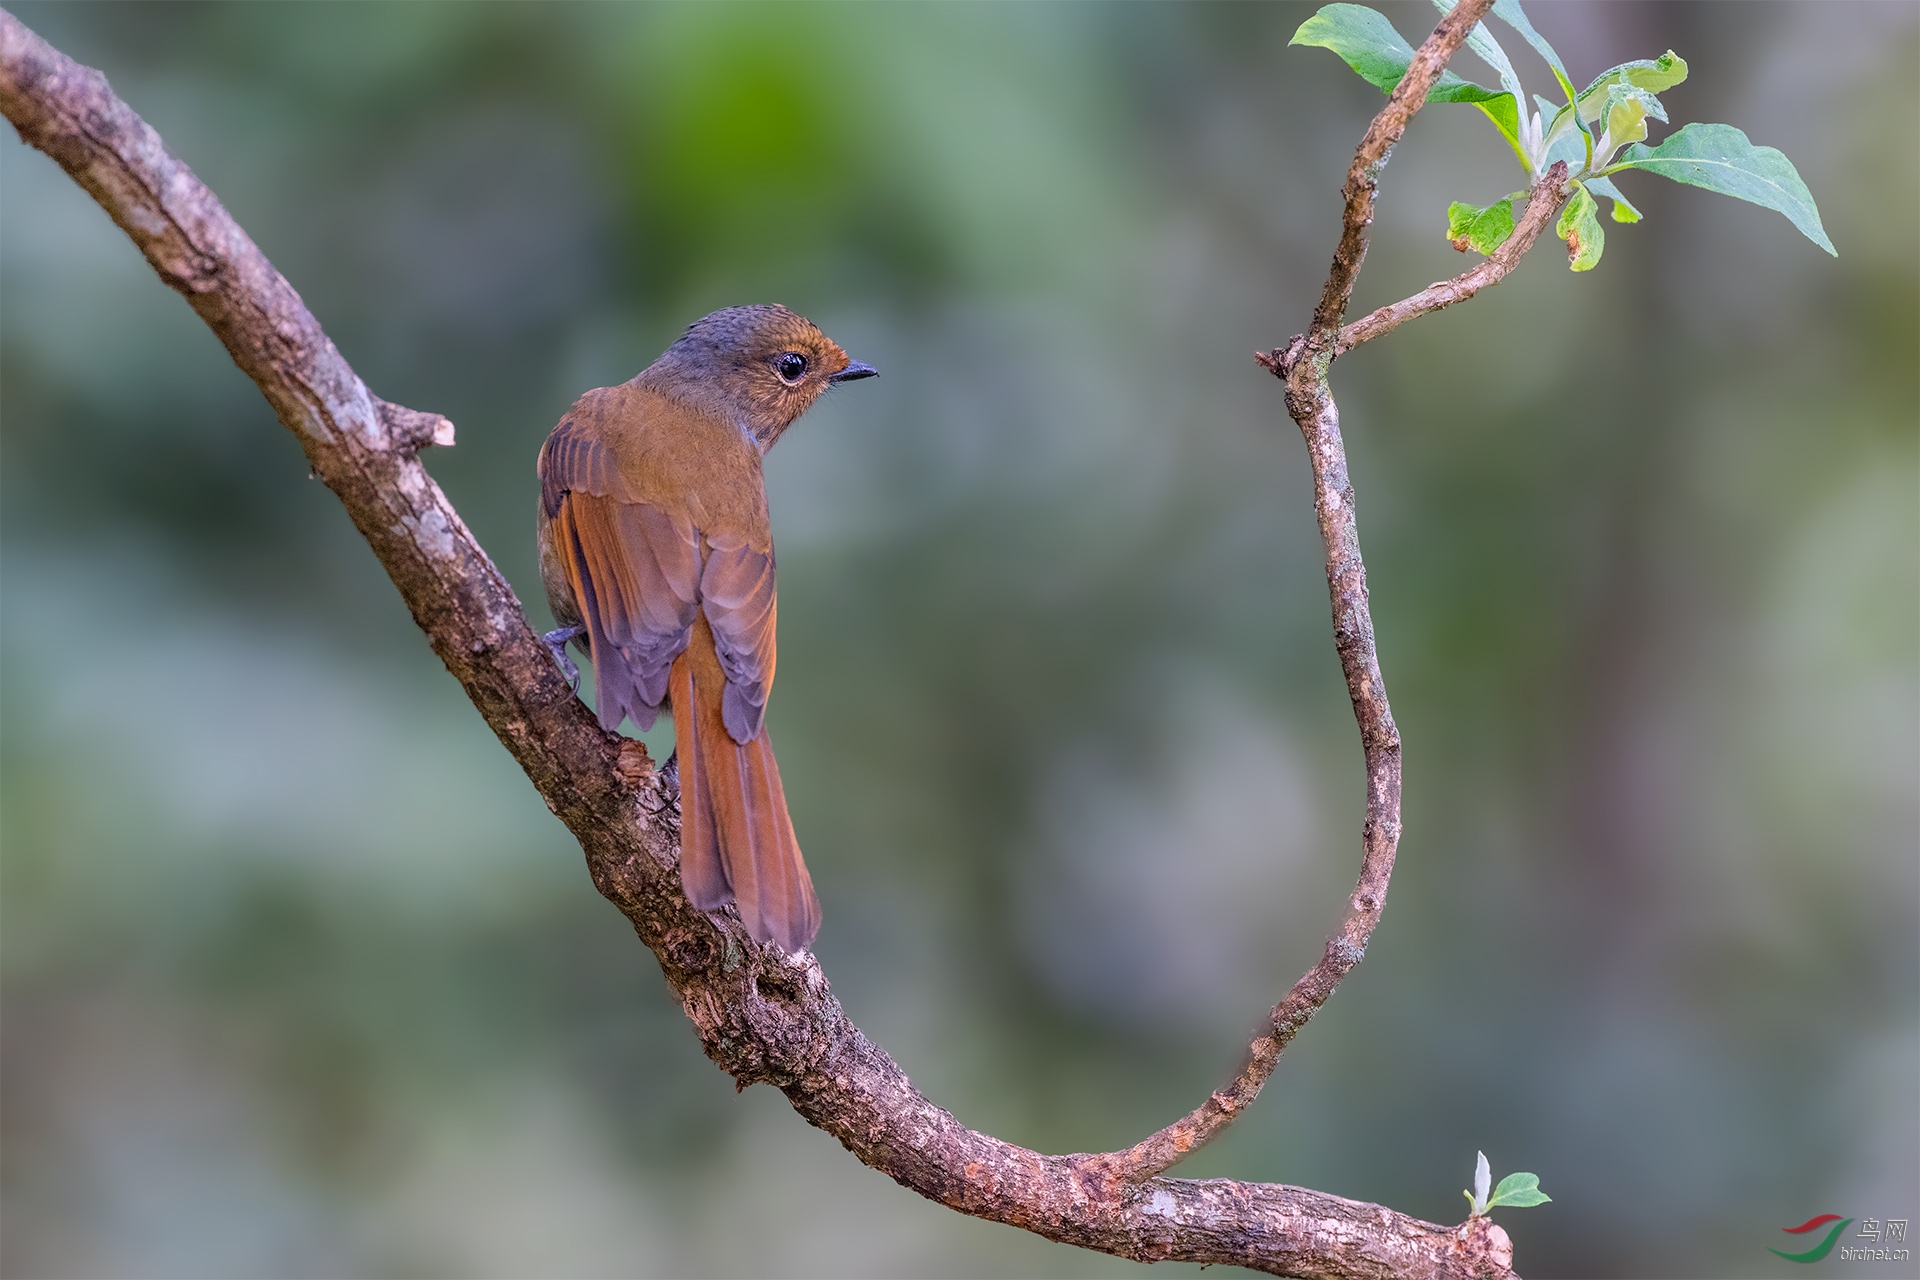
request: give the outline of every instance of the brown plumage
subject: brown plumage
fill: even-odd
[[[538,532],[542,576],[559,629],[547,638],[564,665],[567,640],[582,644],[592,658],[599,720],[611,730],[628,717],[649,728],[664,702],[673,709],[682,804],[682,881],[691,902],[706,911],[733,901],[752,936],[796,953],[811,944],[820,923],[820,908],[795,837],[763,716],[774,674],[776,605],[774,553],[761,469],[762,454],[830,385],[872,375],[808,321],[778,305],[717,311],[694,324],[653,364],[625,385],[586,392],[550,434],[540,453],[541,505]]]

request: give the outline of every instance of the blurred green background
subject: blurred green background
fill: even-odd
[[[1343,168],[1379,97],[1324,50],[1286,48],[1302,6],[18,6],[19,17],[110,80],[227,203],[379,395],[454,418],[461,442],[427,463],[544,625],[532,540],[535,449],[580,390],[626,379],[710,308],[781,300],[885,373],[821,404],[768,460],[782,571],[782,674],[771,710],[796,823],[827,909],[818,951],[852,1017],[967,1123],[1049,1152],[1128,1145],[1226,1079],[1257,1016],[1319,952],[1356,871],[1362,770],[1336,661],[1301,441],[1251,353],[1302,328],[1331,254]],[[1258,1108],[1181,1172],[1294,1182],[1456,1222],[1475,1153],[1540,1175],[1553,1204],[1504,1216],[1527,1276],[1794,1274],[1763,1248],[1813,1214],[1920,1219],[1916,780],[1920,773],[1916,8],[1821,4],[1540,4],[1533,16],[1582,80],[1619,61],[1679,50],[1693,78],[1664,96],[1676,120],[1730,121],[1798,163],[1841,254],[1830,260],[1774,213],[1639,174],[1619,180],[1647,214],[1579,277],[1549,239],[1502,288],[1357,352],[1336,366],[1387,681],[1406,740],[1406,838],[1389,908],[1367,960],[1290,1051]],[[4,1082],[2,1269],[11,1276],[1117,1275],[1135,1268],[937,1209],[861,1166],[762,1087],[740,1096],[706,1060],[628,924],[593,892],[576,850],[430,653],[363,544],[219,344],[75,185],[6,129],[0,147]],[[1417,118],[1388,171],[1357,310],[1462,269],[1442,236],[1448,200],[1488,201],[1518,184],[1511,154],[1475,111],[1435,106]],[[1414,40],[1436,15],[1388,9]]]

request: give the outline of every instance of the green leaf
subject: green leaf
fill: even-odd
[[[1518,0],[1496,0],[1491,10],[1492,15],[1507,23],[1527,41],[1550,67],[1570,103],[1574,100],[1574,90],[1561,59],[1548,41],[1538,33],[1524,13]]]
[[[1616,66],[1601,74],[1579,96],[1579,119],[1588,123],[1597,122],[1610,108],[1609,90],[1617,84],[1656,93],[1683,82],[1688,74],[1687,64],[1670,50],[1656,60],[1640,60]],[[1539,99],[1542,109],[1552,120],[1546,131],[1544,168],[1557,159],[1573,160],[1582,155],[1584,148],[1579,142],[1571,105],[1562,106]],[[1666,118],[1663,107],[1659,112],[1648,112],[1664,122]]]
[[[1619,65],[1599,75],[1579,96],[1581,118],[1588,121],[1596,121],[1607,108],[1607,90],[1615,85],[1624,85],[1654,93],[1662,92],[1684,81],[1688,74],[1687,64],[1670,50],[1656,60],[1640,60]]]
[[[1607,197],[1612,203],[1611,219],[1616,223],[1627,224],[1636,223],[1642,219],[1642,213],[1626,199],[1609,179],[1602,177],[1595,177],[1584,180],[1584,184],[1594,195]]]
[[[1539,1191],[1537,1174],[1517,1172],[1503,1178],[1486,1202],[1486,1207],[1532,1207],[1552,1201],[1550,1197]]]
[[[1575,182],[1573,195],[1560,213],[1555,232],[1568,244],[1571,270],[1577,272],[1591,270],[1599,261],[1604,248],[1604,235],[1598,216],[1598,203],[1583,184]]]
[[[1447,237],[1455,249],[1463,251],[1471,249],[1482,254],[1492,254],[1511,236],[1515,224],[1510,196],[1483,208],[1456,201],[1449,206]]]
[[[1577,173],[1585,166],[1585,145],[1582,132],[1573,126],[1570,108],[1563,110],[1559,119],[1562,123],[1545,129],[1539,164],[1542,173],[1557,160],[1566,160],[1570,172]],[[1550,111],[1553,105],[1542,100],[1543,106]]]
[[[1810,240],[1837,257],[1837,251],[1825,232],[1811,195],[1789,160],[1778,149],[1754,146],[1740,129],[1728,125],[1691,123],[1670,135],[1654,148],[1634,143],[1608,172],[1629,168],[1643,169],[1682,183],[1726,194],[1781,212]]]
[[[1480,108],[1496,126],[1530,175],[1535,172],[1525,124],[1525,95],[1508,57],[1487,29],[1485,23],[1476,23],[1468,38],[1469,47],[1497,73],[1505,91],[1499,98],[1478,102]],[[1442,13],[1450,12],[1458,0],[1433,0]]]
[[[1648,116],[1664,122],[1667,118],[1664,108],[1651,92],[1628,85],[1614,85],[1609,88],[1605,132],[1610,146],[1616,147],[1629,143],[1642,141],[1646,137]]]
[[[1522,36],[1560,77],[1565,78],[1565,68],[1558,54],[1546,40],[1537,31],[1524,13],[1518,0],[1496,0],[1491,10],[1492,15],[1504,21]]]
[[[1550,67],[1569,105],[1576,101],[1575,91],[1561,59],[1548,41],[1534,28],[1522,9],[1518,0],[1495,0],[1491,10],[1492,15],[1504,21],[1524,38]],[[1547,150],[1540,123],[1536,120],[1531,127],[1533,148],[1536,155],[1544,157]],[[1575,134],[1581,137],[1581,168],[1588,168],[1586,157],[1590,139],[1584,129],[1577,129]],[[1556,119],[1554,107],[1543,102],[1542,119],[1551,120]],[[1552,158],[1541,158],[1530,172],[1540,172],[1551,165]]]
[[[1497,73],[1505,90],[1512,95],[1517,109],[1526,99],[1517,76],[1507,55],[1487,29],[1484,22],[1478,22],[1468,36],[1467,42],[1472,50]],[[1450,13],[1458,0],[1434,0],[1435,5],[1444,13]]]
[[[1289,44],[1325,48],[1337,54],[1359,75],[1384,93],[1391,93],[1405,73],[1415,52],[1383,14],[1361,5],[1339,3],[1326,5],[1299,27]],[[1428,94],[1427,102],[1481,102],[1506,96],[1502,91],[1485,88],[1445,70]]]
[[[1577,173],[1587,166],[1587,140],[1591,135],[1575,124],[1572,105],[1565,103],[1557,103],[1536,94],[1536,101],[1543,119],[1550,119],[1553,123],[1543,126],[1540,166],[1542,172],[1556,161],[1563,160],[1568,163],[1570,172]]]
[[[1508,93],[1500,92],[1487,99],[1474,103],[1493,123],[1521,159],[1524,167],[1527,162],[1519,134],[1519,114],[1515,99]]]
[[[1326,48],[1340,56],[1359,75],[1384,93],[1392,93],[1412,59],[1414,50],[1383,15],[1365,6],[1341,3],[1326,5],[1297,30],[1289,44]],[[1515,150],[1525,156],[1520,147],[1518,106],[1510,93],[1483,87],[1446,70],[1428,93],[1427,102],[1472,103],[1479,106]]]

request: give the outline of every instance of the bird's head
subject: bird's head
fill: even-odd
[[[807,319],[777,304],[731,307],[711,313],[693,324],[644,375],[670,392],[741,422],[763,452],[831,385],[876,375],[877,369],[854,360]]]

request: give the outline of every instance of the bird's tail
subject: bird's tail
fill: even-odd
[[[752,741],[740,745],[728,734],[721,712],[724,677],[702,618],[688,647],[673,662],[670,684],[682,805],[681,874],[688,899],[701,910],[716,910],[734,901],[751,936],[795,954],[810,945],[818,930],[822,914],[792,826],[768,733],[764,726]]]

